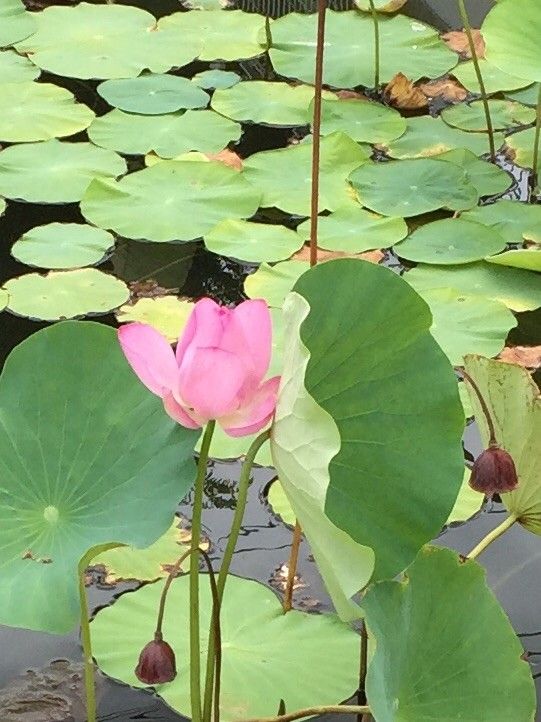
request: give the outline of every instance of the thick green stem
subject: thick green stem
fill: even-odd
[[[475,559],[484,551],[486,550],[489,545],[499,538],[512,527],[517,520],[516,515],[510,515],[498,526],[483,538],[466,557],[467,560]]]
[[[496,160],[496,152],[494,138],[494,129],[490,113],[486,89],[482,75],[473,37],[472,30],[468,15],[465,7],[464,0],[457,0],[459,10],[466,35],[480,91],[481,99],[483,104],[488,134],[489,144],[489,149],[492,162]]]
[[[373,0],[369,0],[369,3],[373,20],[374,30],[374,88],[377,90],[380,84],[380,42],[379,21],[379,17]]]
[[[206,475],[210,445],[215,426],[215,421],[209,421],[204,432],[197,468],[197,474],[194,489],[194,493],[191,528],[191,543],[190,550],[192,554],[190,569],[190,686],[192,722],[201,722],[202,717],[201,696],[200,651],[199,596],[199,566],[196,561],[195,556],[199,549],[201,538],[201,525],[204,483]]]
[[[275,717],[251,718],[241,722],[290,722],[305,717],[336,713],[337,714],[363,714],[370,713],[370,706],[348,705],[335,705],[331,706],[316,706],[303,709]]]
[[[489,446],[493,446],[497,445],[495,429],[491,414],[487,404],[481,392],[479,387],[470,374],[460,367],[455,367],[455,370],[462,374],[464,381],[470,384],[474,391],[478,399],[489,430]]]
[[[86,712],[87,722],[96,722],[97,716],[97,709],[93,658],[91,642],[89,612],[85,583],[86,561],[84,557],[78,568],[81,640],[83,651],[84,679],[86,704]]]
[[[541,141],[541,82],[539,85],[539,90],[537,106],[536,123],[536,128],[534,140],[533,161],[533,174],[534,194],[538,191],[540,186],[539,171],[540,139]]]
[[[284,593],[283,608],[285,614],[292,609],[294,584],[296,573],[300,546],[302,538],[302,529],[297,519],[296,521],[293,533],[293,535],[289,561],[288,564],[288,575]]]

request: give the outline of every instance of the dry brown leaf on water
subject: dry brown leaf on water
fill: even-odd
[[[450,78],[442,78],[418,85],[419,89],[430,99],[439,98],[449,102],[461,102],[467,97],[468,93],[466,89],[455,80]]]
[[[384,95],[387,102],[397,108],[413,110],[426,108],[428,104],[427,96],[417,87],[402,73],[397,73],[386,86],[384,91]]]
[[[209,160],[221,162],[229,166],[238,171],[242,170],[243,165],[242,160],[236,153],[227,148],[217,153],[213,154],[206,153],[205,155]]]
[[[318,248],[318,262],[323,262],[340,258],[357,258],[377,264],[384,258],[385,254],[380,249],[356,254],[339,251],[329,251]],[[310,248],[309,244],[305,244],[302,248],[291,257],[291,260],[310,261]]]
[[[342,90],[335,91],[335,95],[340,99],[346,100],[350,99],[355,100],[366,101],[370,100],[365,95],[359,92],[351,90],[344,89]]]
[[[442,35],[442,38],[449,48],[465,59],[472,59],[468,38],[466,33],[463,29],[462,31],[451,31]],[[478,58],[484,58],[486,48],[484,39],[479,29],[473,29],[472,34],[474,43],[474,47]]]
[[[541,346],[535,346],[531,347],[525,346],[516,346],[514,347],[505,347],[500,354],[498,358],[505,362],[521,366],[528,369],[536,369],[541,367]]]

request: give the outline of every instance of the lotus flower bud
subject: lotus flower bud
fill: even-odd
[[[135,673],[138,679],[145,684],[150,685],[162,684],[172,681],[176,676],[176,663],[174,651],[168,643],[163,640],[161,633],[157,632],[153,641],[149,642],[141,651],[137,667]]]
[[[513,459],[509,453],[496,444],[492,444],[481,453],[474,463],[469,483],[473,489],[485,494],[489,498],[496,494],[504,493],[512,491],[517,487],[518,483],[517,473]]]

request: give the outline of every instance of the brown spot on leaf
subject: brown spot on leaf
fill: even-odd
[[[384,258],[385,254],[379,249],[356,254],[339,251],[331,251],[320,249],[318,247],[318,262],[323,262],[340,258],[357,258],[377,264]],[[306,244],[291,257],[291,260],[310,261],[310,248],[309,244]]]
[[[464,59],[472,59],[468,38],[466,33],[463,29],[462,31],[451,31],[442,35],[442,38],[449,48],[460,55]],[[473,29],[472,33],[475,51],[478,58],[484,58],[486,48],[484,39],[479,29]]]
[[[541,367],[541,346],[534,346],[530,347],[526,346],[517,346],[513,347],[505,347],[500,354],[498,358],[502,361],[520,366],[532,370]]]
[[[227,148],[215,154],[204,154],[211,160],[218,161],[227,165],[238,171],[241,171],[243,166],[242,159],[234,152]]]

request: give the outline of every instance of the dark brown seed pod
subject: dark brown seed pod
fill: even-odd
[[[481,453],[475,461],[469,482],[470,486],[475,490],[485,494],[489,498],[496,494],[513,491],[518,486],[518,479],[515,465],[513,459],[509,453],[496,444],[492,444]]]
[[[161,633],[156,633],[154,640],[148,643],[141,651],[135,673],[138,679],[145,684],[150,685],[162,684],[173,680],[176,676],[176,664],[175,653],[169,644],[163,640]]]

